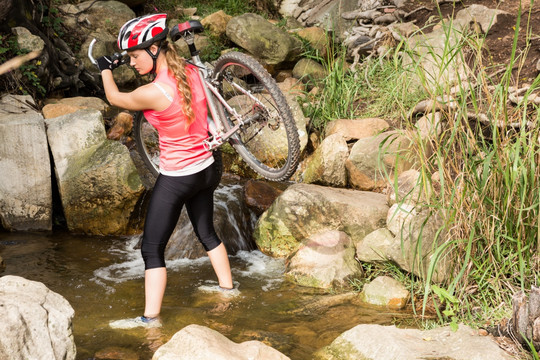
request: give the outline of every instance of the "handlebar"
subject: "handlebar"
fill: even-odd
[[[93,56],[93,48],[97,40],[94,38],[91,42],[88,49],[88,57],[92,63],[96,66],[97,66],[97,62]],[[122,53],[115,53],[111,56],[113,61],[117,60],[121,62],[122,65],[124,63],[122,59],[127,53],[127,51],[123,51]]]

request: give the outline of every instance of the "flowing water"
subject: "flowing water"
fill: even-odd
[[[372,323],[388,325],[412,318],[410,312],[396,312],[341,301],[337,304],[328,302],[334,295],[296,286],[284,280],[284,260],[270,258],[255,250],[241,250],[231,257],[233,277],[241,292],[240,296],[230,299],[200,291],[199,286],[217,284],[208,258],[168,260],[168,283],[162,310],[163,328],[157,329],[114,330],[108,326],[110,321],[142,315],[144,298],[143,276],[144,266],[137,246],[140,236],[122,237],[103,237],[81,236],[57,231],[51,234],[0,233],[0,253],[6,265],[4,275],[10,274],[41,282],[66,298],[75,310],[73,329],[77,350],[77,359],[92,359],[105,350],[110,354],[120,350],[123,355],[106,359],[127,359],[131,353],[139,359],[150,359],[156,348],[168,340],[178,331],[190,324],[203,325],[218,331],[234,342],[259,340],[275,348],[294,360],[312,359],[313,352],[330,343],[341,333],[359,324]]]

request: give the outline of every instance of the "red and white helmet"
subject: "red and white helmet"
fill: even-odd
[[[120,50],[125,50],[129,51],[137,49],[142,49],[147,48],[155,42],[164,39],[167,35],[169,30],[166,25],[167,14],[153,14],[139,17],[126,22],[119,31],[118,40],[118,46]]]

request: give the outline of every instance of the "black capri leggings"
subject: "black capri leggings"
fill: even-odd
[[[160,174],[157,179],[153,190],[145,222],[141,251],[145,264],[145,269],[165,267],[164,255],[166,246],[177,223],[183,207],[185,205],[196,235],[207,252],[220,245],[221,241],[216,234],[213,224],[213,194],[220,181],[221,173],[217,167],[221,164],[215,163],[196,174],[185,176],[168,176]]]

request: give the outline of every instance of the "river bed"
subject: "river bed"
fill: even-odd
[[[168,262],[168,283],[162,310],[163,327],[158,330],[114,330],[109,327],[109,321],[142,315],[144,299],[143,290],[143,262],[137,249],[138,237],[103,237],[81,236],[57,231],[51,234],[0,233],[0,254],[4,259],[6,269],[2,275],[15,275],[40,282],[66,298],[75,310],[73,328],[77,351],[77,359],[95,359],[102,351],[120,351],[125,360],[128,353],[141,359],[150,359],[156,349],[189,323],[203,325],[218,331],[234,342],[261,340],[295,360],[312,359],[313,352],[331,342],[340,334],[358,324],[369,323],[388,325],[412,318],[411,312],[394,312],[384,309],[345,303],[327,308],[314,307],[311,311],[309,305],[331,295],[315,290],[296,286],[283,280],[284,260],[267,257],[258,251],[242,251],[231,257],[233,277],[241,292],[240,296],[229,300],[199,290],[200,286],[217,284],[211,265],[207,258],[193,260],[181,259]]]

